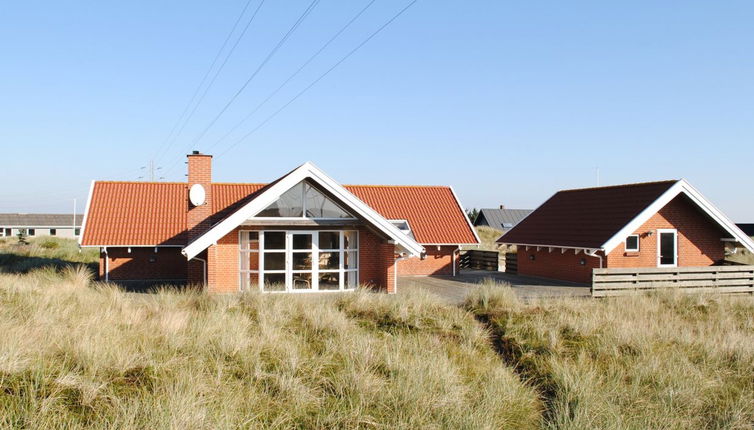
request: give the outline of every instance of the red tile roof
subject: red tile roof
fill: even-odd
[[[186,239],[187,183],[111,182],[94,182],[87,213],[85,215],[82,245],[185,245]]]
[[[186,231],[187,183],[103,182],[95,182],[84,227],[82,246],[166,245],[187,245]],[[354,185],[345,187],[387,219],[407,219],[417,242],[424,244],[455,244],[478,243],[450,187],[432,186],[372,186]],[[212,203],[215,222],[231,213],[253,198],[266,184],[240,184],[212,183]]]
[[[678,181],[675,180],[560,191],[554,195],[502,237],[497,240],[500,243],[565,246],[584,248],[599,248],[621,229]]]

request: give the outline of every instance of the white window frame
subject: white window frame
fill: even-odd
[[[678,243],[678,235],[676,229],[657,229],[657,267],[678,267],[678,258],[679,254]],[[662,251],[661,246],[661,238],[663,233],[672,233],[674,238],[674,262],[671,264],[661,264]]]
[[[253,217],[254,220],[271,221],[298,221],[304,219],[322,221],[354,221],[358,219],[349,211],[344,209],[341,205],[319,189],[306,180],[303,180],[299,183],[303,183],[301,199],[302,201],[302,216],[298,217],[280,217],[258,216]],[[307,185],[312,188],[313,188],[325,197],[333,202],[340,210],[349,215],[349,217],[307,217],[306,187]],[[276,203],[279,199],[272,203],[272,204]],[[267,207],[261,210],[267,210]]]
[[[243,291],[244,285],[251,286],[250,275],[257,274],[258,290],[265,293],[308,293],[353,291],[359,285],[359,272],[360,268],[359,259],[359,230],[339,230],[335,229],[313,230],[286,230],[240,230],[238,239],[239,247],[239,289]],[[285,290],[277,291],[264,291],[264,278],[266,273],[285,273]],[[264,257],[265,253],[285,253],[285,269],[272,271],[264,269]],[[285,233],[285,248],[281,250],[266,250],[264,246],[265,233],[273,233],[271,232]],[[293,270],[293,253],[311,251],[312,255],[312,270]],[[339,252],[339,269],[319,269],[319,258],[320,252]],[[319,273],[339,273],[339,288],[330,290],[319,290]],[[326,232],[339,233],[339,249],[319,249],[319,233]],[[294,251],[292,242],[294,234],[306,234],[312,237],[312,250],[302,250]],[[293,277],[295,273],[312,273],[312,286],[308,289],[293,289]],[[258,250],[249,250],[242,247],[246,242],[243,236],[251,232],[258,232]],[[242,269],[243,259],[252,253],[256,253],[258,260],[258,270]],[[356,267],[352,269],[345,268],[345,253],[352,253],[355,257]],[[354,233],[356,247],[345,249],[345,236],[347,232]],[[349,273],[355,273],[356,280],[351,288],[347,286]]]
[[[638,234],[633,234],[627,236],[624,242],[624,248],[625,252],[640,252],[640,235]],[[628,239],[632,237],[636,237],[636,248],[634,249],[629,249],[628,246]]]

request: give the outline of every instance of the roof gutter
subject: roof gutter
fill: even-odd
[[[601,251],[605,252],[604,251],[603,249],[599,249],[595,250],[585,251],[585,255],[592,257],[598,258],[599,260],[599,269],[603,268],[603,264],[604,260],[602,255],[597,254],[597,252]]]

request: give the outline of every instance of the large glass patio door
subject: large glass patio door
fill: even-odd
[[[316,276],[314,262],[317,261],[317,250],[315,244],[315,232],[299,232],[288,232],[288,238],[290,245],[290,252],[287,261],[287,270],[289,277],[287,284],[291,290],[311,290],[315,289]]]
[[[239,244],[240,260],[240,290],[246,290],[254,286],[265,292],[295,292],[351,290],[358,286],[359,278],[359,258],[358,231],[348,230],[320,230],[316,231],[290,230],[286,231],[274,230],[262,230],[258,231],[241,231]]]

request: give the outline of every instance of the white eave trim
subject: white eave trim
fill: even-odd
[[[183,249],[182,253],[190,260],[236,228],[274,202],[285,192],[298,183],[306,179],[312,180],[343,203],[347,210],[351,211],[379,229],[409,254],[413,256],[420,256],[425,248],[407,236],[385,218],[323,172],[311,162],[306,162],[272,185],[251,201],[214,226]]]
[[[510,245],[530,247],[543,248],[552,248],[565,249],[582,250],[592,252],[603,251],[603,249],[599,247],[588,247],[570,246],[562,245],[540,244],[523,243],[505,242],[495,242],[504,245]]]
[[[90,207],[92,200],[93,191],[96,181],[92,180],[90,186],[85,210],[81,226],[81,230],[79,235],[78,242],[79,246],[82,246],[83,241],[84,237],[86,224]]]
[[[685,194],[700,208],[733,237],[733,239],[740,243],[751,252],[754,252],[754,241],[744,233],[728,218],[698,191],[685,180],[681,179],[672,186],[656,200],[651,204],[607,241],[602,247],[607,255],[610,252],[622,243],[628,235],[633,234],[655,214],[681,193]]]

